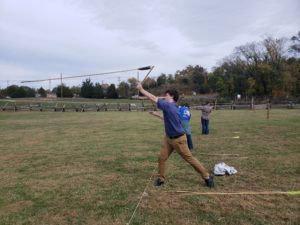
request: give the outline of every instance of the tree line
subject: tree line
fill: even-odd
[[[162,73],[157,78],[149,77],[144,81],[144,87],[155,94],[160,95],[162,91],[168,88],[177,88],[179,92],[187,95],[198,94],[217,94],[222,97],[234,98],[238,94],[244,97],[256,97],[272,99],[287,99],[300,97],[300,30],[295,36],[288,38],[275,38],[269,37],[257,42],[247,43],[234,49],[233,53],[224,58],[220,63],[209,72],[203,67],[199,65],[194,66],[190,65],[183,69],[177,71],[173,74],[168,74]],[[69,87],[65,85],[55,87],[52,91],[57,97],[61,97],[61,93],[66,97],[80,96],[87,98],[128,98],[137,94],[134,85],[138,79],[130,77],[127,82],[123,81],[117,87],[114,83],[109,85],[105,84],[93,83],[89,78],[82,82],[81,86],[77,86]],[[46,96],[46,91],[42,87],[36,90],[29,87],[23,86],[12,85],[4,89],[0,90],[0,97],[8,96],[13,97],[34,97],[37,93],[42,97]]]

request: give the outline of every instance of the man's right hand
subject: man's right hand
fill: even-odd
[[[137,90],[139,90],[143,89],[142,84],[139,82],[137,82],[135,87],[136,87]]]
[[[147,97],[147,98],[151,100],[151,101],[156,103],[158,100],[158,98],[152,94],[145,90],[144,89],[142,86],[143,85],[139,82],[137,82],[135,88],[140,91],[140,93]]]

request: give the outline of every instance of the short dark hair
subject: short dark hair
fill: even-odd
[[[169,90],[166,90],[164,94],[169,94],[169,95],[174,98],[173,99],[176,103],[178,101],[179,97],[179,92],[178,94],[177,90],[173,89]]]

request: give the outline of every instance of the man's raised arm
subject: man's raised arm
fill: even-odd
[[[155,103],[157,103],[158,99],[159,98],[154,95],[143,89],[142,85],[139,81],[136,85],[136,89],[138,89],[140,93],[142,93],[145,97],[150,98],[148,99]]]

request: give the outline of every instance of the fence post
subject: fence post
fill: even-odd
[[[142,102],[142,105],[143,111],[146,111],[144,104],[144,102]]]
[[[270,109],[270,101],[268,99],[267,108],[267,119],[269,119]]]

